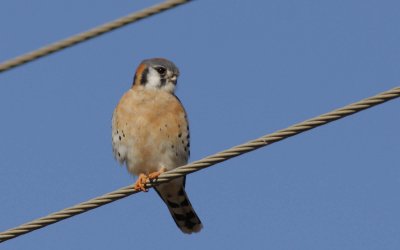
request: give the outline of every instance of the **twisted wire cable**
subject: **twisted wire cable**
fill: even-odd
[[[302,122],[296,124],[289,127],[237,146],[202,159],[161,174],[158,179],[146,183],[146,187],[150,188],[162,183],[164,183],[176,178],[192,173],[229,159],[290,137],[331,122],[383,103],[400,96],[400,86],[344,107]],[[101,206],[139,192],[130,185],[109,193],[54,213],[0,233],[0,243],[60,221]]]
[[[61,50],[99,36],[103,34],[122,27],[129,24],[162,12],[173,8],[186,3],[190,2],[190,0],[169,0],[164,2],[131,14],[113,21],[104,24],[84,32],[78,34],[57,42],[28,53],[9,60],[4,62],[0,64],[0,73],[10,69],[24,64]]]

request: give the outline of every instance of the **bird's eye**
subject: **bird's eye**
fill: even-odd
[[[162,67],[159,67],[155,68],[157,72],[161,75],[164,75],[166,72],[166,68]]]

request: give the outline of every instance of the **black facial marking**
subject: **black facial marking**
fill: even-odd
[[[166,79],[164,78],[159,79],[161,80],[161,86],[165,86],[166,84]]]
[[[148,68],[147,68],[143,70],[140,83],[141,85],[145,85],[146,84],[148,80],[147,77],[149,72]]]
[[[168,200],[167,199],[168,206],[169,206],[173,208],[178,208],[179,206],[179,204],[172,202]]]

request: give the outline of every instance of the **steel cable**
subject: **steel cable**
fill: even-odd
[[[169,0],[159,4],[131,14],[113,21],[107,23],[86,31],[49,45],[15,58],[11,59],[0,64],[0,73],[10,69],[27,63],[45,56],[80,43],[96,37],[116,29],[145,18],[173,8],[186,3],[190,2],[190,0]]]
[[[341,108],[305,121],[296,124],[289,127],[237,146],[183,166],[177,168],[171,171],[161,174],[158,179],[147,183],[146,186],[150,188],[161,183],[167,182],[175,178],[192,173],[211,166],[218,163],[271,144],[336,120],[380,104],[400,96],[400,86]],[[138,192],[130,185],[109,193],[98,197],[74,206],[35,220],[0,233],[0,243],[19,236],[71,217],[128,196]]]

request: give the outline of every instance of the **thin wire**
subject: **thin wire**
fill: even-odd
[[[385,102],[400,96],[400,86],[390,90],[330,112],[302,122],[289,127],[237,146],[183,166],[177,168],[171,171],[161,174],[157,180],[147,183],[146,186],[150,188],[162,183],[168,182],[172,179],[180,177],[200,170],[245,153],[271,144],[306,131],[369,108]],[[30,232],[90,210],[139,192],[131,186],[127,186],[117,190],[82,203],[27,223],[0,233],[0,243],[5,241]]]
[[[102,25],[62,40],[28,53],[9,60],[4,62],[0,64],[0,73],[6,71],[10,69],[27,63],[53,53],[88,40],[96,37],[129,24],[162,12],[173,8],[186,3],[190,2],[190,0],[169,0],[162,3],[142,10]]]

